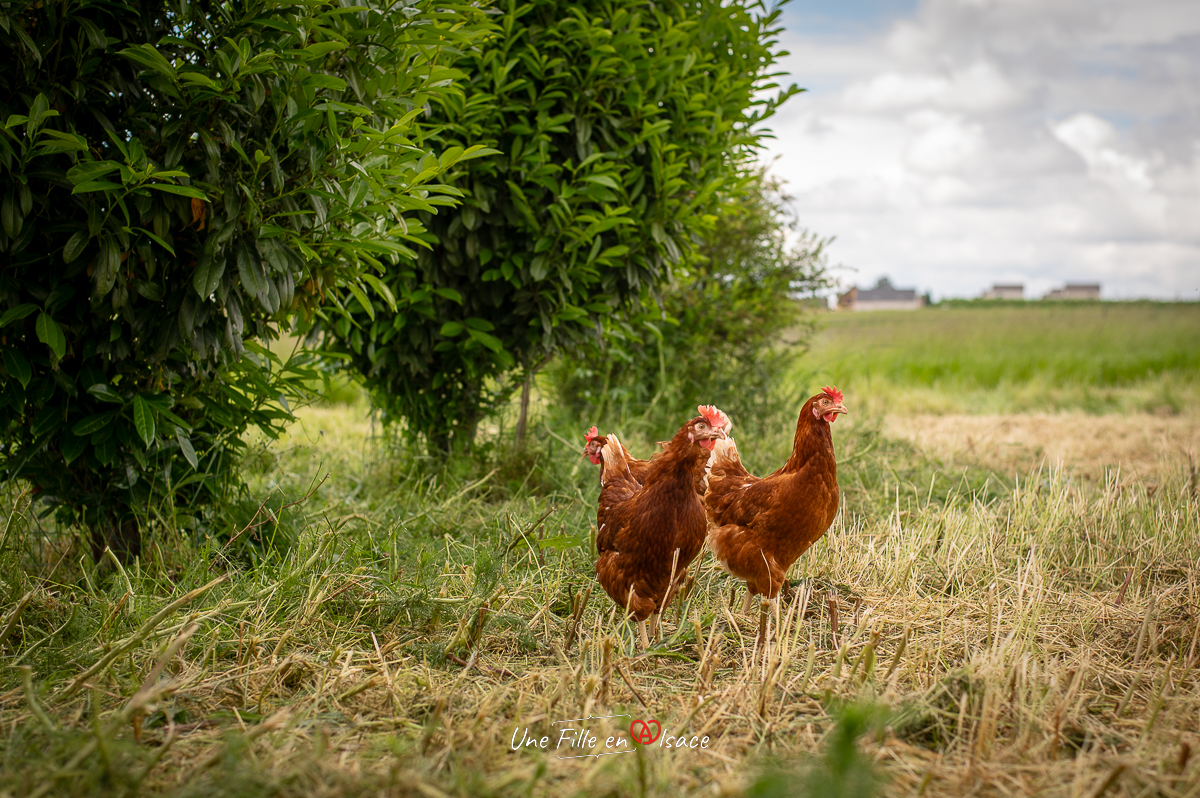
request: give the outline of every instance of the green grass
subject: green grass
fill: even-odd
[[[844,391],[870,394],[880,409],[925,407],[936,412],[999,412],[1066,409],[1100,412],[1135,409],[1177,413],[1200,398],[1200,303],[1065,303],[1020,304],[1008,303],[937,306],[914,312],[839,313],[827,316],[800,373],[839,382]]]
[[[763,648],[757,645],[760,617],[740,614],[740,586],[704,556],[689,594],[665,618],[662,644],[645,657],[592,576],[597,470],[579,455],[583,420],[561,418],[538,403],[528,451],[513,455],[508,422],[489,432],[474,455],[442,464],[419,456],[374,427],[362,402],[307,408],[288,436],[249,459],[250,493],[200,534],[156,527],[143,560],[124,570],[88,561],[84,538],[36,516],[17,486],[5,486],[0,513],[0,795],[392,796],[755,795],[1200,796],[1199,746],[1200,522],[1197,463],[1172,449],[1153,484],[1112,471],[1092,484],[1051,468],[1002,477],[977,467],[948,467],[880,433],[883,377],[847,364],[836,378],[860,411],[834,426],[844,506],[831,531],[792,568],[795,589]],[[648,749],[599,759],[557,760],[554,751],[509,750],[514,729],[550,737],[558,720],[617,714],[657,719],[668,733],[709,736],[708,750]],[[963,330],[1058,323],[1040,308],[940,311],[830,318],[813,357],[847,359],[873,335],[902,356],[921,349],[920,325],[957,324]],[[761,474],[783,462],[789,447],[795,411],[744,426],[738,440],[748,467]],[[958,408],[957,378],[944,377],[915,393],[906,377],[885,382],[905,402],[924,396]],[[606,429],[631,429],[634,452],[646,454],[667,432],[638,419],[600,419]],[[1167,310],[1181,314],[1158,332],[1164,350],[1183,346],[1189,308]],[[1063,333],[1057,363],[1068,362],[1090,337]],[[1104,387],[1126,402],[1145,382]],[[1147,307],[1117,309],[1127,327]],[[1020,360],[1011,338],[995,355]],[[1006,390],[1002,383],[969,389],[983,396]],[[1153,361],[1153,339],[1131,348]],[[1087,320],[1107,308],[1069,308]],[[595,729],[616,735],[620,723],[604,720]],[[1063,379],[1063,397],[1080,386]]]

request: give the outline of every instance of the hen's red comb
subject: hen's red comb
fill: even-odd
[[[834,401],[838,403],[843,402],[843,393],[835,387],[831,386],[825,386],[823,389],[823,393],[830,397]]]
[[[731,425],[728,417],[725,413],[714,406],[710,405],[704,406],[702,405],[697,408],[699,413],[708,421],[713,428],[718,429]]]
[[[584,436],[587,443],[591,443],[595,438],[599,437],[598,430],[596,426],[592,426],[588,432],[586,432]]]

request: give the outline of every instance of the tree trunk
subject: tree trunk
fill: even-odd
[[[480,418],[480,413],[477,404],[465,413],[455,431],[454,447],[457,453],[465,453],[472,450]]]
[[[128,516],[121,518],[114,513],[105,523],[91,527],[90,541],[93,560],[98,563],[103,557],[105,548],[109,548],[123,566],[130,564],[142,554],[142,544],[139,525],[136,517]]]
[[[514,451],[519,452],[524,450],[527,426],[528,411],[531,389],[534,374],[531,370],[526,375],[521,394],[520,407],[515,433]]]
[[[442,410],[442,417],[436,430],[426,432],[427,440],[428,454],[441,459],[468,452],[472,449],[480,416],[478,400],[480,391],[478,386],[472,385],[463,391],[453,406]]]

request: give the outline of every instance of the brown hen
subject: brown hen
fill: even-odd
[[[715,557],[724,569],[747,582],[746,610],[755,594],[775,601],[792,563],[827,531],[837,513],[839,498],[836,464],[830,426],[839,414],[847,412],[840,391],[830,386],[806,402],[799,415],[791,458],[778,470],[763,479],[749,474],[743,466],[734,440],[719,441],[711,458],[704,504],[710,525],[708,540]]]
[[[625,608],[637,620],[644,648],[649,646],[645,618],[663,611],[705,541],[706,521],[703,506],[694,486],[697,467],[706,462],[715,442],[724,438],[725,415],[710,407],[701,407],[701,414],[681,427],[659,455],[649,461],[641,484],[632,474],[625,451],[616,435],[609,435],[601,453],[601,489],[597,519],[597,546],[599,555],[594,569],[603,588],[618,606]]]

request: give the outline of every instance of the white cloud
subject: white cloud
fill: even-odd
[[[1090,113],[1078,113],[1052,126],[1052,131],[1057,138],[1081,157],[1095,176],[1119,188],[1147,191],[1153,189],[1153,182],[1149,175],[1149,165],[1146,161],[1119,151],[1116,146],[1117,138],[1116,130],[1112,124]]]
[[[1019,100],[1020,94],[1004,74],[991,62],[980,59],[961,71],[956,73],[946,98],[946,102],[953,107],[975,110],[989,110],[1005,108],[1012,105]]]
[[[965,122],[959,117],[931,111],[922,111],[910,116],[911,124],[920,131],[912,140],[906,152],[906,159],[909,165],[921,172],[942,173],[960,169],[970,164],[983,150],[984,142],[982,125]]]
[[[846,100],[848,105],[866,110],[886,110],[930,103],[947,92],[950,83],[944,78],[924,75],[904,75],[894,72],[888,72],[873,77],[863,82],[855,83],[847,89]]]
[[[1010,105],[1018,99],[1019,93],[995,65],[980,59],[962,69],[944,75],[905,73],[889,71],[853,84],[846,90],[845,99],[848,106],[869,110],[888,110],[930,105],[944,108],[978,110],[982,111],[1002,108]]]
[[[1080,156],[1087,165],[1091,176],[1110,186],[1126,203],[1130,210],[1151,226],[1160,227],[1164,224],[1169,200],[1155,190],[1155,182],[1151,175],[1151,161],[1121,151],[1117,131],[1112,124],[1090,113],[1079,113],[1051,126],[1056,138]]]
[[[975,196],[970,184],[966,181],[958,177],[945,175],[939,175],[927,184],[924,193],[925,199],[930,203],[944,205],[968,200]]]
[[[820,234],[837,236],[830,255],[853,269],[846,281],[864,284],[885,273],[901,284],[933,290],[936,296],[975,295],[998,279],[1023,281],[1034,295],[1069,280],[1100,280],[1108,297],[1144,296],[1200,298],[1200,96],[1200,19],[1193,0],[1151,0],[1133,8],[1119,0],[922,0],[912,14],[855,37],[807,36],[802,28],[790,26],[783,43],[793,53],[783,65],[800,85],[813,88],[790,102],[772,124],[779,138],[770,148],[776,172],[787,180],[803,223]]]

